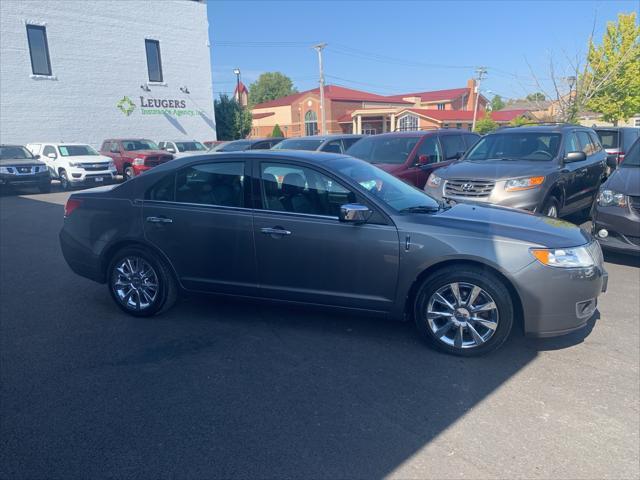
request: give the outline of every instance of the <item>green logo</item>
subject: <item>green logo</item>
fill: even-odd
[[[119,100],[116,106],[121,112],[127,116],[131,115],[131,113],[136,109],[135,105],[129,97],[125,96],[120,100]]]

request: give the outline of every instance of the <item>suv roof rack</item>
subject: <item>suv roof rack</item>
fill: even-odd
[[[497,129],[514,128],[533,126],[565,126],[563,125],[570,126],[582,126],[579,124],[568,122],[538,122],[533,121],[525,123],[518,125],[502,125]]]

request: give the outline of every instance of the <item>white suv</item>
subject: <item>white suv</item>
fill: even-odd
[[[192,154],[203,153],[207,152],[208,150],[203,144],[194,140],[179,140],[175,141],[165,141],[159,142],[159,148],[173,154],[175,158]]]
[[[32,153],[37,158],[48,165],[52,178],[59,180],[63,189],[67,190],[77,186],[94,186],[112,183],[115,181],[117,173],[116,168],[112,160],[108,157],[100,155],[95,149],[86,144],[56,143],[33,143],[26,146]]]

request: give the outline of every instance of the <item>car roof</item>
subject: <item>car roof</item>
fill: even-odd
[[[31,142],[27,145],[47,145],[58,146],[62,145],[67,146],[89,146],[91,145],[87,143],[67,142]]]
[[[628,126],[622,127],[615,127],[611,126],[613,127],[590,127],[597,131],[600,130],[618,131],[623,130],[640,130],[640,127],[632,127]]]
[[[103,140],[103,143],[109,141],[133,141],[140,140],[149,141],[153,141],[148,138],[138,137],[120,137],[118,138],[111,138]]]
[[[349,138],[360,138],[366,136],[362,134],[329,134],[325,135],[313,135],[297,137],[289,137],[284,140],[320,140],[322,141],[334,139]]]
[[[541,125],[537,125],[533,125],[513,126],[512,127],[508,126],[502,127],[486,135],[490,135],[496,133],[503,133],[516,134],[524,132],[543,133],[562,133],[568,130],[580,129],[589,130],[593,128],[577,124],[561,124]]]
[[[436,134],[453,134],[458,133],[479,135],[476,133],[468,130],[458,129],[454,129],[450,128],[448,129],[417,130],[415,130],[390,132],[379,134],[372,136],[377,138],[380,137],[419,137]]]
[[[25,147],[24,145],[16,144],[0,144],[0,147],[20,147],[24,148]]]

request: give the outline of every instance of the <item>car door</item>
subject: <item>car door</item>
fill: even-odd
[[[330,173],[310,166],[290,161],[267,159],[255,163],[255,198],[257,202],[254,214],[254,227],[259,288],[268,298],[362,308],[382,311],[390,309],[394,298],[398,274],[399,242],[396,227],[378,212],[372,222],[357,225],[339,222],[338,214],[341,204],[366,201],[359,195],[348,188]]]
[[[596,174],[599,170],[598,159],[596,153],[596,147],[593,143],[587,130],[577,130],[576,135],[582,151],[586,154],[586,160],[576,163],[577,168],[575,172],[575,185],[574,189],[575,193],[573,209],[577,210],[583,208],[590,206],[594,193],[599,187],[599,179]]]
[[[249,181],[245,171],[245,162],[241,160],[224,160],[219,161],[207,161],[194,163],[164,177],[155,184],[144,194],[143,219],[145,238],[164,253],[173,266],[181,283],[185,288],[194,290],[238,294],[255,294],[256,278],[252,210],[246,207],[249,203],[248,190],[244,184]]]
[[[58,176],[60,166],[58,160],[58,154],[54,146],[50,145],[44,145],[41,156],[40,160],[46,163],[50,171],[54,172],[55,176]]]
[[[419,188],[424,188],[429,176],[434,170],[448,164],[444,160],[441,146],[436,135],[432,135],[430,136],[426,136],[418,147],[415,156],[415,163],[419,165],[415,170],[415,176],[414,185]],[[419,162],[420,157],[424,155],[428,156],[428,162],[425,164]]]
[[[565,197],[563,206],[561,206],[561,212],[564,214],[580,209],[582,204],[584,204],[585,193],[582,186],[586,183],[587,169],[586,160],[579,162],[564,162],[561,170],[561,174],[564,184]],[[582,151],[582,147],[577,135],[577,131],[573,130],[565,135],[564,154],[577,151]]]

